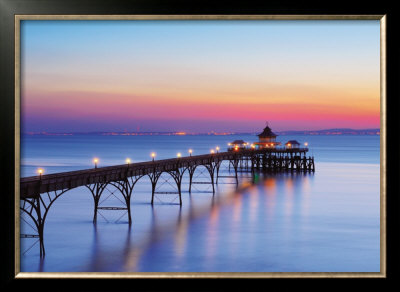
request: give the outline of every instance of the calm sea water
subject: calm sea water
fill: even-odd
[[[157,195],[153,208],[151,204],[151,187],[148,179],[142,178],[135,187],[131,205],[133,224],[129,227],[124,211],[100,211],[97,225],[93,225],[93,198],[86,187],[70,190],[54,202],[45,222],[45,237],[46,257],[40,261],[37,239],[21,239],[21,271],[78,272],[246,272],[378,272],[380,260],[380,155],[379,136],[279,136],[278,140],[284,142],[295,139],[302,143],[307,142],[316,162],[315,174],[258,174],[253,184],[251,174],[243,173],[240,177],[240,188],[236,189],[231,178],[220,178],[215,196],[211,192],[211,185],[194,185],[190,196],[186,178],[183,182],[183,207],[179,207],[176,195]],[[222,136],[110,136],[80,135],[76,136],[23,136],[21,140],[21,177],[32,176],[38,167],[44,168],[47,174],[93,167],[92,158],[99,157],[99,166],[122,164],[128,156],[133,162],[150,160],[150,153],[155,151],[158,159],[176,157],[177,151],[185,155],[189,148],[193,149],[193,155],[207,153],[218,145],[224,150],[228,142],[239,139],[251,142],[257,137],[248,135]],[[122,206],[121,196],[110,186],[102,196],[101,206]],[[174,191],[174,185],[167,174],[159,180],[159,191]],[[24,216],[21,227],[23,233],[33,233],[28,219]],[[200,167],[196,172],[194,181],[207,181],[207,176]],[[229,175],[226,165],[221,167],[222,175]]]

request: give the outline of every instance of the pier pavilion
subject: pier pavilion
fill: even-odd
[[[267,125],[264,129],[263,132],[258,135],[260,141],[252,143],[254,144],[257,149],[270,148],[274,148],[277,146],[281,145],[281,142],[277,142],[276,139],[277,135],[276,134],[272,132],[271,128]]]
[[[289,149],[296,149],[300,147],[300,143],[296,140],[289,140],[286,144],[285,142],[285,147]]]
[[[236,150],[245,149],[246,147],[249,143],[248,143],[243,140],[235,140],[235,141],[228,143],[228,151],[232,151]]]

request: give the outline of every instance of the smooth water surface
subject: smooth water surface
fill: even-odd
[[[183,183],[183,206],[179,207],[176,195],[156,195],[154,207],[150,205],[151,189],[148,178],[141,179],[135,187],[131,203],[133,224],[129,227],[124,211],[100,211],[97,224],[93,225],[93,200],[88,188],[82,187],[68,191],[51,206],[45,226],[46,257],[40,261],[38,246],[35,239],[21,239],[21,271],[37,271],[72,272],[80,271],[125,272],[378,272],[380,260],[380,193],[379,136],[278,136],[280,142],[295,139],[302,143],[307,142],[316,162],[316,173],[257,174],[255,178],[249,173],[241,173],[240,186],[237,190],[233,178],[221,178],[214,196],[209,185],[193,185],[192,194],[188,193],[187,176]],[[177,151],[186,156],[188,148],[194,149],[193,155],[207,153],[218,145],[223,150],[229,142],[240,138],[251,143],[256,137],[250,135],[214,136],[121,136],[78,135],[74,136],[23,136],[21,140],[21,176],[33,176],[39,166],[49,173],[91,168],[93,156],[100,159],[99,166],[122,164],[128,156],[133,162],[150,160],[151,151],[158,153],[156,159],[176,157]],[[102,198],[104,206],[122,206],[118,192],[110,186]],[[174,186],[169,176],[163,174],[158,187],[160,191],[174,191]],[[200,167],[195,174],[195,181],[206,181],[208,174]],[[21,223],[22,232],[33,233],[28,220]],[[227,164],[221,167],[222,175],[229,175]]]

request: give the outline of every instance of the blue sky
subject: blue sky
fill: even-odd
[[[337,126],[359,128],[379,127],[379,21],[196,21],[23,21],[21,27],[22,77],[22,102],[23,126],[26,131],[75,131],[137,129],[137,125],[148,131],[173,130],[197,131],[225,129],[227,124],[233,127],[227,131],[250,131],[269,120],[274,121],[279,130],[324,128]],[[205,111],[206,106],[217,108],[215,113]],[[126,111],[126,107],[134,107],[136,111]],[[294,114],[296,108],[305,114]]]

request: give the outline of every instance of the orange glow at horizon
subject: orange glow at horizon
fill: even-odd
[[[258,103],[243,103],[243,100],[249,101],[244,97],[233,100],[229,103],[224,103],[224,100],[205,98],[198,100],[187,97],[186,101],[177,100],[172,97],[165,98],[151,97],[139,97],[126,94],[104,93],[67,92],[55,94],[43,94],[38,98],[26,98],[24,105],[29,108],[32,115],[38,116],[46,114],[48,116],[54,115],[72,118],[84,116],[89,117],[102,117],[106,119],[132,117],[132,108],[135,108],[135,117],[139,119],[150,115],[162,119],[167,119],[173,116],[182,119],[188,118],[225,120],[229,119],[250,120],[264,120],[266,116],[271,120],[312,120],[316,121],[328,119],[335,120],[363,120],[371,119],[379,123],[380,114],[379,99],[367,99],[355,106],[356,98],[347,95],[340,98],[334,96],[317,99],[312,101],[299,99],[295,96],[291,98],[283,98],[279,101],[270,101],[270,98],[260,99]],[[75,106],[78,99],[80,106]],[[345,100],[352,100],[351,104]],[[179,134],[186,135],[185,131]]]

